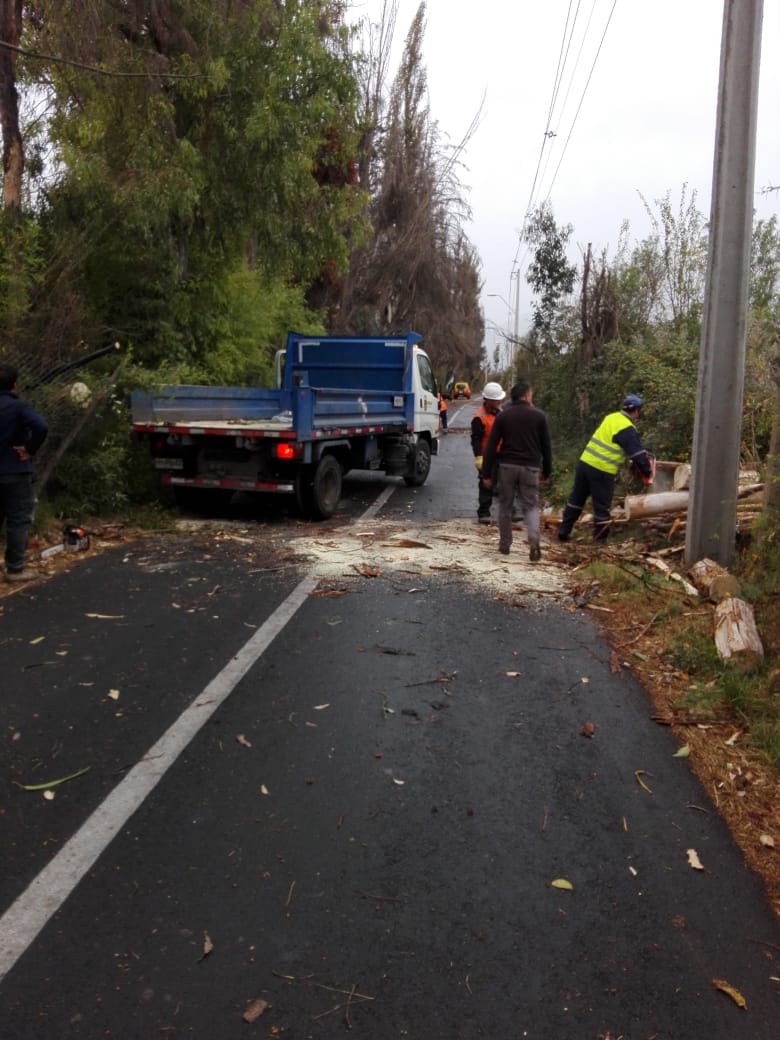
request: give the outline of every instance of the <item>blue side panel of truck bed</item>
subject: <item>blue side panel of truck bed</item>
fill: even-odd
[[[136,424],[198,425],[284,422],[299,440],[324,437],[332,430],[335,435],[367,426],[400,429],[413,428],[415,405],[413,387],[414,345],[422,339],[417,333],[396,337],[315,337],[289,332],[284,358],[280,389],[186,386],[165,387],[154,393],[134,392],[131,398],[132,421]]]

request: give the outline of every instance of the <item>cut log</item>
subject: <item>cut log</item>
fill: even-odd
[[[626,496],[624,506],[626,517],[631,520],[652,516],[656,516],[664,513],[684,511],[688,508],[689,495],[688,491],[668,491],[655,493]]]
[[[626,496],[624,502],[624,510],[627,519],[632,520],[669,513],[687,511],[689,499],[689,490],[679,490]],[[736,499],[745,499],[763,489],[763,484],[752,484],[739,487],[736,494]]]
[[[688,489],[690,485],[691,468],[690,464],[682,463],[675,468],[673,478],[673,488],[675,491]]]
[[[688,572],[694,584],[700,591],[707,592],[713,580],[719,576],[728,573],[727,569],[712,559],[705,557],[695,562],[690,568]]]
[[[728,597],[718,604],[715,609],[715,627],[714,638],[719,657],[724,661],[734,661],[742,667],[749,668],[756,664],[764,655],[763,646],[756,625],[752,607],[744,600],[734,597]]]

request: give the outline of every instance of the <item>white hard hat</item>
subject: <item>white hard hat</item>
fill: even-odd
[[[482,393],[483,399],[495,401],[501,401],[507,395],[499,383],[491,381],[485,384]]]

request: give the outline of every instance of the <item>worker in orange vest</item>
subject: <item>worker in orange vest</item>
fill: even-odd
[[[448,431],[448,408],[446,400],[440,391],[438,397],[439,417],[441,430],[445,435]]]
[[[482,393],[482,404],[471,422],[471,443],[475,464],[478,474],[482,472],[483,455],[493,423],[506,396],[505,392],[499,383],[491,381],[485,384]],[[495,485],[495,480],[489,485],[485,485],[480,475],[478,486],[478,506],[477,513],[478,523],[490,524],[490,515]]]

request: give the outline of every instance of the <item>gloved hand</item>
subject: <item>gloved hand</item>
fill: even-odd
[[[475,466],[478,472],[481,472],[482,468],[483,461],[483,457],[481,455],[475,457],[474,460]]]

